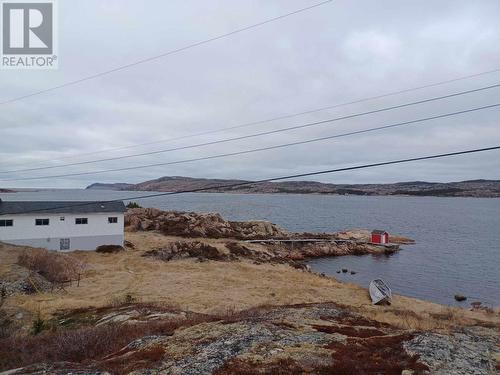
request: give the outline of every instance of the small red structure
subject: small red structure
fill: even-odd
[[[381,230],[373,230],[371,234],[371,242],[377,244],[388,244],[389,242],[389,233],[385,231]]]

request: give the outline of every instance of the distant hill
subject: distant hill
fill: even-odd
[[[102,183],[95,183],[90,185],[85,189],[102,190],[134,190],[133,188],[134,184],[120,183],[114,183],[110,184]]]
[[[271,182],[253,185],[228,188],[218,188],[218,186],[236,184],[251,181],[239,180],[211,179],[172,176],[174,177],[165,177],[136,184],[115,183],[113,184],[97,183],[90,185],[86,189],[143,191],[156,191],[163,192],[212,188],[206,192],[262,193],[314,194],[361,195],[385,195],[433,196],[448,197],[500,197],[500,180],[475,180],[458,182],[442,183],[417,181],[386,184],[334,184],[311,181],[299,181]]]

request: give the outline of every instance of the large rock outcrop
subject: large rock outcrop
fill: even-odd
[[[159,231],[166,235],[186,237],[219,238],[250,239],[283,238],[288,238],[291,234],[272,223],[262,221],[256,221],[238,222],[225,220],[220,214],[214,213],[203,213],[168,211],[163,211],[152,208],[135,208],[127,211],[125,218],[125,226],[128,231]]]
[[[407,374],[422,375],[427,374],[488,375],[496,373],[494,355],[496,340],[493,330],[481,330],[466,328],[461,331],[437,334],[430,332],[413,332],[368,319],[346,308],[330,303],[318,303],[287,306],[263,307],[211,316],[147,305],[125,305],[115,309],[103,308],[86,311],[82,309],[60,318],[66,325],[43,336],[46,349],[35,346],[33,355],[20,354],[23,361],[14,361],[18,348],[7,347],[4,369],[27,366],[7,372],[12,375],[29,374],[78,374],[87,375],[124,374],[219,375],[242,374]],[[66,360],[72,347],[63,344],[59,350],[52,344],[65,337],[65,344],[77,342],[83,350],[94,344],[70,333],[77,332],[85,337],[111,331],[115,334],[107,340],[115,347],[127,336],[131,339],[117,350],[105,346],[101,352],[78,352],[73,360]],[[41,339],[30,337],[26,341],[35,342]],[[26,345],[17,340],[14,345]],[[36,357],[41,358],[46,362],[36,361]],[[74,324],[80,328],[75,332]]]

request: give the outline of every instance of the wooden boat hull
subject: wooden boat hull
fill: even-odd
[[[379,279],[375,279],[370,283],[369,287],[369,291],[371,299],[373,304],[380,304],[385,302],[390,303],[392,296],[392,291],[383,280]]]

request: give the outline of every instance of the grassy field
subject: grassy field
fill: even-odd
[[[236,311],[262,305],[285,305],[301,303],[334,302],[351,308],[372,319],[393,324],[402,328],[421,329],[446,328],[458,325],[494,325],[500,322],[498,314],[453,308],[402,296],[395,296],[391,306],[372,306],[366,289],[308,272],[300,271],[283,264],[254,264],[248,261],[236,261],[228,262],[210,261],[200,262],[195,259],[188,259],[165,262],[142,256],[145,251],[179,239],[150,232],[127,233],[127,240],[134,244],[135,249],[113,254],[101,254],[94,252],[75,252],[70,254],[86,263],[88,268],[85,272],[79,286],[69,286],[63,291],[28,295],[18,294],[7,298],[5,308],[11,312],[20,311],[28,322],[39,310],[43,316],[49,317],[61,310],[103,306],[128,296],[136,301],[169,305],[185,310],[204,313],[218,313],[230,310]],[[22,269],[16,264],[18,256],[27,249],[5,245],[0,252],[0,278],[11,278]],[[224,241],[200,239],[217,247],[224,247]]]

